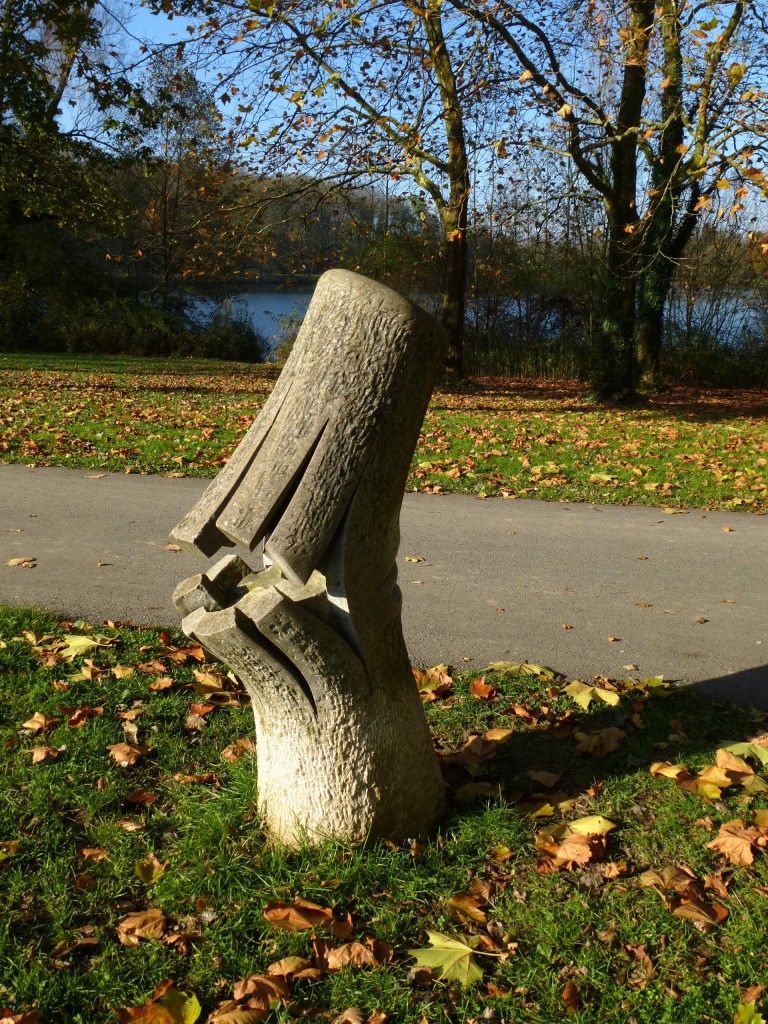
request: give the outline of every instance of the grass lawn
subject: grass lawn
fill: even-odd
[[[251,712],[236,684],[179,634],[57,623],[39,613],[0,609],[0,1012],[2,1021],[83,1024],[135,1019],[162,1024],[250,1024],[264,1019],[420,1024],[479,1022],[537,1024],[631,1021],[635,1024],[760,1024],[761,986],[768,978],[765,920],[768,904],[768,740],[763,713],[667,692],[655,679],[578,690],[538,669],[498,665],[478,683],[476,676],[420,678],[426,709],[451,795],[450,814],[430,843],[283,852],[266,847],[255,810],[254,760],[243,741],[251,735]],[[457,978],[422,963],[445,954],[443,935],[456,944]],[[273,914],[289,914],[296,930],[274,927]],[[721,750],[727,741],[744,741],[740,759]],[[285,908],[298,896],[321,909]]]
[[[587,403],[580,384],[480,379],[466,386],[435,391],[413,462],[408,488],[429,491],[532,497],[558,500],[768,510],[768,392],[722,392],[674,388],[642,410],[607,409]],[[272,390],[276,368],[194,360],[154,360],[0,354],[0,461],[182,476],[213,476],[232,451]]]

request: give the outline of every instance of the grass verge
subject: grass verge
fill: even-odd
[[[718,706],[660,686],[657,680],[575,687],[534,666],[498,665],[481,678],[436,672],[420,676],[426,711],[450,788],[451,809],[439,835],[423,846],[378,844],[361,851],[338,844],[287,852],[266,847],[255,810],[254,758],[236,743],[250,735],[250,711],[234,682],[177,633],[57,623],[39,612],[1,609],[0,618],[0,1004],[12,1021],[95,1022],[134,1019],[192,1024],[196,999],[202,1021],[316,1020],[554,1024],[567,1014],[576,1024],[612,1020],[651,1024],[763,1020],[754,1006],[768,972],[764,924],[768,884],[764,714],[746,708]],[[469,986],[420,967],[408,951],[428,947],[428,931],[460,941],[482,976]],[[317,932],[277,929],[263,915],[268,903],[292,903],[296,895],[325,909],[335,923],[319,921]],[[261,994],[269,967],[289,956],[303,959],[306,972],[246,1014],[243,980]],[[379,963],[335,965],[330,948],[358,941]],[[725,740],[752,741],[741,762],[714,764]],[[579,840],[564,828],[599,814],[615,827],[591,824]],[[238,994],[244,997],[231,1012],[215,1008]]]
[[[764,510],[768,509],[768,392],[674,389],[639,410],[600,408],[586,401],[583,384],[483,379],[464,386],[436,390],[413,461],[408,488],[436,493],[449,492],[609,503]],[[273,367],[203,361],[0,355],[0,458],[3,462],[183,476],[213,476],[225,462],[271,392],[278,371]]]

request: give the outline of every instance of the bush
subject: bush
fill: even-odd
[[[75,354],[116,354],[136,356],[175,356],[213,358],[251,362],[264,361],[266,341],[255,331],[246,311],[226,301],[219,303],[209,315],[197,319],[183,302],[176,309],[162,309],[151,304],[117,296],[89,297],[53,292],[42,296],[34,293],[22,275],[16,273],[0,283],[0,350],[54,351]]]

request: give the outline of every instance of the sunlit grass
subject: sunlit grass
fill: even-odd
[[[166,978],[198,996],[205,1018],[244,979],[286,956],[312,957],[310,933],[275,930],[261,916],[269,900],[291,901],[296,893],[353,920],[355,939],[373,938],[393,945],[392,961],[374,969],[351,968],[291,985],[291,1004],[271,1011],[268,1020],[332,1020],[354,1005],[365,1019],[377,1009],[403,1024],[478,1020],[554,1024],[566,1015],[565,986],[574,987],[576,1024],[632,1019],[640,1024],[730,1022],[747,988],[764,982],[768,968],[764,939],[768,854],[757,849],[752,866],[733,866],[707,845],[722,824],[766,807],[765,794],[734,786],[710,801],[649,773],[651,761],[684,762],[693,773],[712,763],[720,742],[762,731],[764,715],[746,708],[717,706],[677,692],[663,698],[624,686],[617,706],[594,702],[585,711],[551,678],[485,674],[498,690],[486,700],[470,695],[471,676],[460,677],[441,699],[424,705],[437,748],[455,755],[471,736],[499,726],[514,732],[495,757],[446,767],[452,802],[439,834],[421,846],[376,844],[362,851],[338,842],[289,852],[267,846],[255,812],[256,780],[252,756],[228,763],[221,753],[234,739],[251,735],[251,711],[236,702],[209,712],[200,731],[185,729],[199,663],[191,655],[174,662],[167,651],[188,643],[180,634],[100,628],[111,645],[86,652],[93,661],[41,665],[32,642],[63,630],[41,613],[2,609],[0,617],[0,1005],[16,1014],[37,1009],[45,1022],[114,1022],[116,1009],[143,1003]],[[599,863],[542,874],[535,835],[546,825],[602,813],[618,826],[609,834],[606,861],[627,866],[614,878],[602,876]],[[508,956],[482,959],[483,980],[469,989],[434,978],[421,987],[412,979],[409,950],[427,945],[427,930],[461,937],[484,931]],[[723,881],[728,918],[711,927],[671,914],[669,895],[640,884],[641,872],[675,865]],[[116,927],[127,913],[150,908],[164,911],[167,937],[128,948],[117,940]],[[124,713],[133,711],[140,744],[151,749],[130,770],[119,767],[106,748],[124,740]],[[610,727],[626,733],[616,750],[597,760],[577,751],[578,733]],[[457,920],[447,900],[471,891],[482,892],[487,925]],[[139,880],[134,865],[152,852],[166,869],[154,883]],[[458,798],[467,783],[484,781],[503,795],[464,802]],[[64,720],[37,736],[21,727],[38,711]],[[563,771],[556,798],[527,773]],[[104,708],[78,729],[65,719],[78,707]],[[55,759],[34,764],[28,751],[44,743],[59,752]],[[163,669],[174,685],[158,692],[149,688]],[[136,790],[157,798],[148,805],[134,802]],[[192,774],[216,777],[190,784],[177,777]],[[63,627],[76,634],[90,632],[85,623]],[[66,951],[85,937],[98,942]],[[546,812],[546,803],[573,801]],[[82,850],[104,850],[97,859]]]
[[[673,389],[639,409],[607,409],[587,402],[584,386],[574,383],[484,381],[435,391],[407,482],[409,489],[569,501],[764,510],[768,507],[768,396],[766,392],[732,392]],[[194,360],[155,360],[17,355],[0,355],[0,461],[175,476],[213,476],[230,455],[270,393],[279,372],[273,367]]]

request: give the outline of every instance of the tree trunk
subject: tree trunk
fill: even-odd
[[[622,401],[630,401],[636,390],[636,373],[634,353],[635,313],[637,283],[636,274],[636,256],[625,228],[630,211],[618,214],[609,207],[609,234],[605,304],[598,339],[598,356],[593,373],[593,384],[596,394],[601,398]]]
[[[463,375],[463,351],[465,324],[465,306],[468,266],[467,228],[468,202],[471,189],[462,107],[453,67],[443,31],[442,0],[428,0],[423,8],[417,8],[423,13],[425,36],[441,98],[442,116],[448,151],[445,167],[449,180],[450,193],[447,205],[439,204],[446,244],[446,260],[442,302],[441,319],[449,338],[445,366],[447,370],[458,375]]]
[[[453,208],[448,208],[441,211],[446,240],[446,256],[440,319],[448,334],[448,343],[444,368],[450,372],[459,375],[463,374],[463,358],[465,323],[468,252],[466,229],[466,210],[463,211],[463,218],[455,215]],[[460,226],[462,218],[464,223]]]
[[[183,582],[174,597],[186,615],[182,628],[233,668],[252,695],[256,726],[259,804],[271,838],[285,844],[334,838],[414,837],[431,830],[443,812],[443,787],[402,636],[396,558],[399,540],[399,513],[410,461],[447,342],[444,331],[428,315],[386,287],[349,272],[332,271],[322,276],[288,361],[264,409],[224,469],[173,533],[179,543],[209,556],[225,544],[238,543],[252,550],[264,540],[264,571],[255,575],[236,555],[223,559],[212,573]]]

